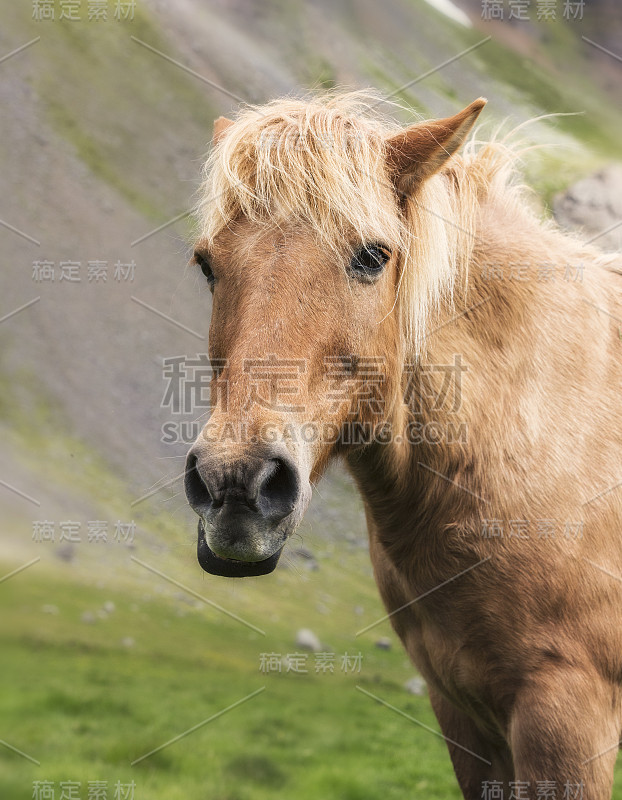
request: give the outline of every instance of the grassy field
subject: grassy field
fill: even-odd
[[[81,796],[87,797],[89,781],[107,781],[111,799],[115,783],[135,784],[135,798],[238,800],[282,797],[311,798],[427,797],[436,798],[459,797],[443,741],[356,690],[359,686],[437,730],[427,698],[409,695],[401,685],[413,673],[398,646],[384,652],[372,644],[387,624],[356,640],[355,630],[381,613],[372,586],[351,596],[348,578],[339,586],[337,563],[306,575],[285,569],[264,581],[249,582],[218,602],[266,632],[258,633],[132,563],[136,573],[136,588],[122,590],[71,580],[68,566],[50,567],[43,561],[0,585],[3,631],[0,738],[40,762],[38,766],[7,748],[0,748],[0,798],[32,798],[34,781],[53,781],[59,797],[61,781],[81,782]],[[308,623],[334,653],[334,672],[317,672],[318,657],[308,654],[305,673],[261,670],[262,653],[295,654],[294,633],[299,623]],[[135,760],[256,691],[255,696],[133,766]],[[210,581],[197,576],[188,583],[210,600]],[[361,655],[359,672],[355,661],[345,673],[341,661],[345,653]],[[352,608],[364,603],[365,617],[357,617]],[[314,609],[319,597],[327,607],[321,614]],[[81,621],[85,611],[93,621]]]

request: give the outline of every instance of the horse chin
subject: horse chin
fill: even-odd
[[[207,542],[202,521],[199,519],[198,528],[197,555],[199,563],[203,570],[212,575],[227,577],[249,577],[269,574],[275,569],[281,554],[283,546],[265,560],[254,562],[240,561],[221,557],[215,554]]]

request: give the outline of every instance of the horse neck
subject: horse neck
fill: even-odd
[[[351,454],[347,462],[362,494],[373,527],[398,562],[411,555],[413,536],[430,552],[442,539],[437,532],[476,525],[482,511],[481,496],[487,493],[487,482],[505,443],[498,439],[511,380],[497,376],[498,363],[505,363],[508,374],[532,368],[530,326],[535,325],[547,300],[541,285],[533,281],[527,283],[490,280],[488,270],[497,265],[541,263],[544,251],[558,244],[545,229],[541,229],[525,217],[525,231],[512,242],[503,232],[510,221],[503,218],[504,209],[487,208],[483,210],[468,270],[468,284],[459,281],[454,302],[443,304],[417,363],[405,357],[403,380],[404,394],[394,406],[389,419],[393,435],[390,443],[374,444]]]

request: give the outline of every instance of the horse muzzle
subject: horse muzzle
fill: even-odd
[[[186,494],[190,505],[199,516],[197,549],[198,561],[203,569],[211,574],[230,577],[243,577],[267,574],[275,569],[285,542],[302,516],[305,494],[299,472],[291,457],[284,447],[257,450],[233,461],[221,460],[201,445],[195,444],[188,454],[185,481]]]
[[[265,559],[258,561],[245,561],[220,557],[212,550],[207,541],[202,520],[198,521],[197,559],[203,570],[213,575],[227,577],[249,577],[270,574],[276,567],[283,549],[283,545],[272,555]]]

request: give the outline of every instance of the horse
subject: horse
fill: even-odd
[[[240,109],[234,120],[218,118],[196,205],[198,224],[193,260],[214,293],[208,351],[213,368],[213,412],[186,457],[186,497],[198,516],[197,554],[201,568],[214,575],[238,577],[271,573],[285,544],[301,522],[314,486],[334,459],[340,459],[351,474],[364,503],[373,572],[389,621],[424,680],[464,797],[609,798],[622,725],[622,332],[622,267],[618,256],[601,252],[548,220],[519,176],[521,149],[499,133],[478,142],[473,127],[486,102],[482,97],[447,119],[415,120],[405,127],[381,111],[374,92],[334,92]]]

